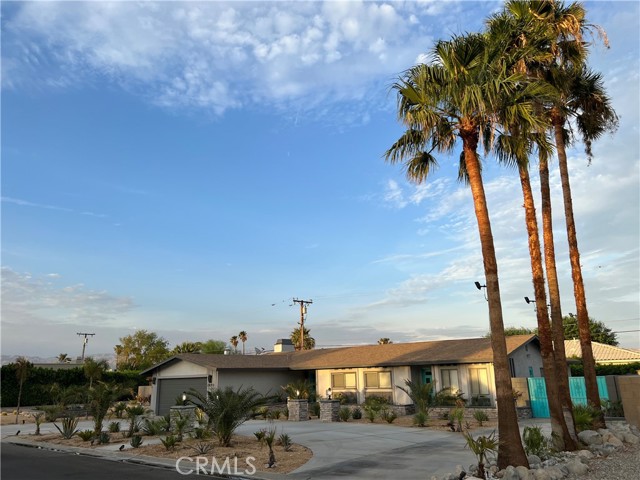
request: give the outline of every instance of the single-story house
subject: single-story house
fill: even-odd
[[[640,352],[633,350],[596,342],[592,342],[592,347],[595,363],[605,365],[617,365],[640,362]],[[582,353],[579,339],[573,339],[571,340],[565,340],[565,350],[567,358],[576,357],[581,359]]]
[[[273,353],[257,355],[232,355],[178,354],[142,372],[152,378],[152,393],[151,406],[157,414],[166,414],[182,393],[193,388],[203,393],[209,389],[231,387],[250,386],[265,394],[281,393],[281,387],[296,380],[307,379],[314,383],[318,397],[326,398],[330,387],[332,395],[349,394],[362,404],[368,395],[384,396],[395,405],[411,405],[411,399],[397,385],[404,386],[406,380],[434,382],[437,390],[448,387],[463,393],[469,404],[491,406],[495,404],[495,382],[490,339],[486,338],[464,339],[331,348],[289,352],[294,347],[287,341],[277,343]],[[511,377],[541,376],[543,371],[539,342],[535,334],[506,337]]]

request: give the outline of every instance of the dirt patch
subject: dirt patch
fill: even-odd
[[[122,454],[129,457],[133,455],[148,456],[170,459],[205,457],[208,461],[207,471],[211,469],[212,457],[216,458],[218,465],[222,465],[228,456],[232,468],[236,457],[239,471],[254,466],[257,471],[281,473],[288,473],[305,464],[313,455],[312,451],[303,445],[293,443],[289,452],[279,445],[273,447],[276,460],[275,467],[269,469],[267,465],[269,460],[269,451],[267,446],[260,443],[253,437],[234,435],[231,447],[223,447],[219,446],[216,439],[203,440],[186,438],[169,451],[161,444],[149,444],[160,437],[143,436],[143,445],[136,449],[130,448],[130,439],[125,437],[120,433],[112,433],[109,444],[126,444],[127,448]],[[104,448],[104,445],[92,444],[76,436],[70,439],[64,439],[58,434],[48,434],[38,436],[28,435],[29,440],[40,441],[74,447],[94,449]],[[195,449],[198,444],[207,444],[213,447],[202,455]],[[189,468],[189,464],[184,464],[185,468]]]

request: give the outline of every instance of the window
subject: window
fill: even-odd
[[[381,371],[377,372],[365,372],[365,388],[374,388],[387,389],[391,388],[391,372],[387,371]]]
[[[457,369],[453,368],[443,368],[441,370],[442,388],[450,388],[452,392],[456,392],[459,390],[458,373]]]
[[[529,373],[529,377],[534,377],[534,371],[532,366],[530,366],[528,367]]]
[[[509,365],[510,369],[511,377],[516,377],[516,375],[515,362],[513,358],[509,358]]]
[[[356,389],[356,374],[352,372],[350,373],[331,373],[331,383],[333,389]]]
[[[471,395],[488,395],[489,393],[488,373],[486,368],[469,368],[470,385]]]

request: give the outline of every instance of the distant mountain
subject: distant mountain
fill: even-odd
[[[58,363],[57,357],[42,357],[36,356],[22,355],[26,358],[32,363]],[[115,366],[115,355],[111,354],[106,354],[98,354],[88,355],[92,358],[96,360],[106,360],[112,368]],[[1,365],[5,365],[10,363],[14,363],[21,355],[1,355]],[[72,358],[72,362],[76,362],[76,359]]]

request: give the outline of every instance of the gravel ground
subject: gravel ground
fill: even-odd
[[[640,444],[632,445],[625,444],[624,450],[617,451],[613,453],[606,458],[595,458],[587,463],[590,470],[587,475],[581,476],[570,475],[567,479],[594,480],[623,480],[640,479]]]

